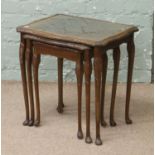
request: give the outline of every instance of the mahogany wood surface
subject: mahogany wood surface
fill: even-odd
[[[83,137],[82,127],[81,120],[82,103],[82,90],[83,74],[83,56],[81,55],[79,55],[79,58],[76,63],[76,69],[75,69],[77,81],[77,85],[78,99],[78,130],[77,137],[80,139],[84,138]]]
[[[33,71],[34,83],[35,93],[36,107],[36,118],[34,124],[35,126],[39,126],[40,122],[40,106],[39,91],[38,76],[38,72],[40,61],[40,54],[36,54],[34,51],[33,56]]]
[[[85,57],[84,69],[85,75],[85,90],[86,94],[85,92],[86,96],[86,137],[85,139],[86,143],[92,143],[92,139],[90,133],[90,94],[91,78],[92,68],[91,55],[89,50],[86,50],[85,53],[84,57]]]
[[[107,69],[108,61],[107,52],[104,52],[102,58],[102,76],[101,81],[102,79],[101,84],[101,110],[100,108],[101,112],[101,125],[104,127],[106,127],[107,124],[104,117],[104,106],[105,102],[104,104],[105,100],[105,87],[106,81]]]
[[[104,21],[88,18],[57,14],[31,23],[17,28],[17,31],[21,33],[21,40],[19,54],[24,97],[26,114],[26,118],[23,124],[31,126],[34,125],[38,126],[40,122],[40,108],[39,93],[38,72],[41,54],[50,55],[58,57],[58,106],[57,110],[61,113],[64,107],[63,100],[63,79],[62,75],[63,69],[63,58],[76,62],[77,89],[78,91],[78,138],[83,138],[83,135],[81,123],[81,111],[82,83],[83,69],[85,74],[86,100],[86,136],[85,141],[90,144],[92,140],[90,133],[90,85],[92,68],[91,59],[94,56],[95,89],[95,102],[96,124],[96,138],[95,143],[100,146],[102,142],[100,135],[100,122],[102,126],[107,126],[104,118],[105,86],[108,60],[107,53],[107,49],[113,49],[114,70],[111,102],[110,115],[110,123],[113,127],[117,124],[114,120],[114,112],[116,91],[120,57],[120,51],[119,46],[123,43],[127,43],[128,59],[128,67],[127,86],[126,95],[125,118],[127,124],[131,124],[132,122],[129,116],[129,111],[131,88],[135,50],[134,41],[134,32],[138,31],[138,28],[134,26]],[[32,77],[34,80],[34,86],[36,102],[36,119],[35,119],[33,95]],[[33,64],[33,78],[32,76],[32,63]],[[83,61],[84,63],[84,70],[83,67]]]
[[[131,90],[132,79],[133,67],[134,62],[135,50],[134,40],[134,36],[133,34],[127,44],[128,58],[128,68],[127,83],[126,96],[126,100],[125,115],[125,119],[127,124],[131,124],[132,122],[132,121],[129,116],[129,106],[130,102]]]
[[[23,88],[24,100],[25,104],[26,118],[24,122],[23,121],[23,125],[28,125],[29,123],[30,116],[29,113],[30,115],[29,111],[29,107],[28,96],[27,83],[26,68],[26,64],[25,59],[26,61],[26,57],[25,53],[26,55],[25,49],[26,51],[26,41],[24,40],[22,35],[21,34],[21,39],[19,53],[19,57],[21,72],[22,82]]]
[[[32,50],[32,42],[30,40],[26,40],[26,56],[27,68],[26,66],[27,71],[28,85],[29,94],[30,108],[30,113],[31,111],[30,116],[31,116],[29,122],[29,126],[33,126],[34,120],[34,103],[33,92],[32,77],[32,59],[33,55]]]
[[[64,105],[63,100],[63,58],[57,58],[58,66],[58,105],[57,110],[60,114],[61,112],[62,114]]]
[[[116,122],[114,120],[114,113],[115,99],[116,95],[117,83],[118,73],[119,69],[120,55],[120,48],[118,47],[114,49],[113,52],[114,69],[113,80],[112,93],[111,100],[110,115],[110,125],[112,126],[116,126]]]
[[[62,76],[63,58],[66,58],[76,62],[76,69],[78,97],[78,131],[77,135],[79,139],[83,139],[83,135],[81,123],[81,105],[82,89],[83,69],[83,65],[84,57],[89,56],[89,59],[85,59],[87,65],[91,64],[91,53],[89,50],[81,52],[81,51],[70,49],[62,47],[55,46],[41,43],[33,42],[34,54],[34,71],[36,72],[33,72],[34,74],[35,85],[37,85],[35,90],[36,92],[36,107],[37,119],[35,124],[36,126],[39,125],[40,119],[40,112],[39,99],[38,80],[38,75],[35,75],[36,74],[38,74],[38,67],[39,61],[37,61],[38,56],[36,55],[45,54],[46,54],[59,57],[58,58],[58,81],[59,79],[58,86],[58,91],[59,95],[58,100],[58,105],[57,109],[59,113],[62,113],[63,111],[63,90],[62,86],[63,86]],[[87,124],[87,135],[90,135],[90,90],[90,74],[92,73],[89,73],[86,77],[87,81],[88,81],[86,85],[87,88],[85,89],[88,89],[86,95],[87,110],[89,114],[86,116]],[[86,72],[88,73],[90,69],[87,69]],[[89,63],[87,63],[87,60],[89,60]]]
[[[52,16],[38,20],[26,25],[18,27],[17,30],[18,32],[27,33],[33,35],[39,36],[51,39],[55,39],[63,41],[79,43],[84,44],[91,46],[104,46],[108,44],[110,42],[114,40],[118,40],[125,36],[134,32],[138,30],[136,26],[128,25],[117,23],[106,21],[88,18],[74,16],[59,14],[57,14]]]
[[[102,59],[102,52],[107,52],[102,50],[104,50],[104,49],[100,47],[95,47],[94,52],[94,65],[95,81],[95,109],[96,113],[95,111],[96,115],[96,142],[95,140],[96,145],[101,145],[102,143],[102,141],[100,137],[100,119],[101,121],[100,117],[101,119],[100,111],[101,95],[100,91],[101,87],[101,83],[102,67],[103,62]]]
[[[40,37],[28,34],[24,34],[23,37],[23,39],[28,39],[42,43],[44,43],[56,46],[67,48],[73,49],[77,50],[82,51],[89,49],[91,48],[88,46],[76,43],[67,42],[63,41],[57,40],[54,39],[54,40],[42,37]]]
[[[33,42],[33,45],[36,49],[35,50],[37,53],[49,55],[49,54],[60,58],[65,58],[69,60],[76,61],[78,58],[78,54],[83,52],[80,51],[78,52],[79,51],[67,48],[62,48],[61,46],[61,48],[57,46],[52,46],[47,44],[41,43]],[[44,50],[45,49],[47,50]]]

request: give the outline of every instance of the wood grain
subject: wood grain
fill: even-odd
[[[29,107],[28,96],[27,83],[26,68],[26,61],[25,63],[26,55],[25,56],[26,51],[25,53],[26,47],[26,42],[23,38],[23,36],[21,33],[21,38],[19,52],[19,58],[20,64],[21,74],[22,80],[23,90],[24,98],[25,106],[26,118],[24,122],[23,123],[24,127],[25,126],[29,124],[29,117],[30,119],[29,112]]]
[[[125,114],[125,119],[127,124],[131,124],[132,122],[132,121],[129,116],[129,107],[130,103],[131,89],[132,80],[133,68],[134,62],[135,50],[134,39],[134,35],[132,35],[127,45],[128,57],[128,68],[127,83],[126,97],[126,101]]]
[[[39,93],[39,89],[38,76],[38,72],[40,61],[40,54],[36,54],[34,50],[33,57],[33,72],[34,82],[35,94],[36,108],[36,118],[34,124],[35,126],[39,126],[40,124],[40,104]]]
[[[126,36],[134,32],[138,31],[138,28],[134,26],[130,25],[128,25],[106,21],[87,18],[58,14],[50,17],[35,21],[32,23],[22,26],[18,27],[16,31],[26,33],[33,35],[35,35],[39,37],[44,37],[46,38],[59,40],[63,41],[79,43],[84,44],[91,46],[104,46],[114,40],[118,40],[125,36]]]
[[[112,94],[111,99],[110,114],[110,125],[112,126],[116,126],[116,123],[114,119],[114,113],[115,101],[116,93],[117,85],[118,73],[119,69],[120,55],[120,48],[118,47],[114,49],[113,52],[114,69],[113,79]]]

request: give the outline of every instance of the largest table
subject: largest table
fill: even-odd
[[[30,39],[43,39],[54,40],[58,42],[63,40],[66,44],[69,43],[75,43],[87,46],[93,50],[94,56],[95,93],[95,98],[96,120],[96,144],[98,145],[102,144],[100,136],[100,123],[101,115],[100,111],[101,93],[101,84],[102,72],[104,64],[107,58],[106,51],[113,48],[115,53],[119,53],[119,45],[123,43],[127,43],[128,57],[128,66],[127,87],[127,91],[125,117],[127,123],[131,123],[129,116],[129,107],[130,97],[133,66],[135,49],[134,44],[134,33],[138,30],[135,26],[116,23],[87,18],[71,16],[67,15],[58,14],[39,20],[35,21],[29,24],[18,27],[17,31],[21,33],[21,43],[21,47],[25,46],[24,42],[24,38],[23,36],[28,35]],[[25,102],[28,102],[27,92],[27,88],[25,85],[25,71],[24,66],[21,68],[23,83]],[[90,123],[90,117],[88,111],[86,117],[87,130],[89,133]],[[87,101],[86,104],[88,108],[90,105],[90,95],[86,94]],[[20,59],[21,63],[25,62],[25,57],[20,51]],[[88,64],[88,72],[91,68]],[[29,93],[31,94],[33,93],[30,88]],[[31,96],[29,100],[33,100],[32,94]],[[29,75],[30,80],[32,75]],[[89,108],[87,110],[91,111]],[[117,58],[117,54],[116,55]]]

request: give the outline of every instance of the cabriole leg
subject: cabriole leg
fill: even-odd
[[[102,141],[100,137],[100,117],[101,119],[100,112],[100,96],[101,92],[100,91],[101,81],[102,65],[102,52],[103,52],[101,48],[100,47],[96,47],[94,50],[94,64],[95,80],[95,103],[96,119],[96,142],[95,140],[96,145],[101,145],[102,143]]]
[[[31,113],[31,117],[29,121],[29,126],[33,126],[34,120],[34,105],[33,92],[32,77],[32,53],[33,55],[32,50],[32,45],[30,40],[27,40],[26,45],[27,45],[26,49],[26,53],[27,67],[28,84],[29,91],[30,105],[31,111],[30,109]]]
[[[104,54],[103,52],[102,61],[102,75],[101,90],[101,124],[104,128],[107,124],[105,121],[104,115],[104,111],[105,97],[105,87],[106,81],[107,69],[108,59],[106,51]]]
[[[114,69],[113,80],[112,93],[111,100],[110,115],[110,125],[112,126],[116,126],[116,122],[114,120],[114,113],[115,101],[116,93],[117,85],[118,73],[119,69],[120,55],[120,51],[119,47],[118,47],[114,49],[113,52]]]
[[[64,112],[63,111],[64,104],[63,101],[63,58],[59,58],[57,59],[58,63],[58,104],[57,111],[60,113]]]
[[[86,52],[85,50],[85,62],[84,66],[85,78],[85,83],[86,99],[86,137],[85,139],[86,143],[92,143],[92,139],[90,135],[90,90],[91,78],[92,66],[90,52],[88,49]]]
[[[40,61],[40,54],[36,54],[34,50],[33,59],[33,70],[34,84],[35,94],[36,108],[36,118],[34,124],[35,126],[39,126],[40,122],[40,106],[39,93],[39,89],[38,76],[38,72]]]
[[[129,106],[130,102],[131,90],[132,79],[133,67],[134,62],[135,50],[134,40],[134,36],[132,36],[130,40],[129,40],[127,44],[128,58],[128,68],[127,83],[127,87],[126,96],[126,100],[125,115],[125,120],[127,124],[131,124],[132,122],[132,121],[129,117]]]
[[[24,39],[23,40],[22,36],[21,34],[21,39],[19,53],[20,66],[21,70],[22,83],[23,87],[24,100],[25,104],[26,118],[24,122],[23,123],[24,127],[25,126],[29,124],[29,108],[28,97],[27,82],[26,75],[25,60],[25,50],[26,46],[25,48],[26,44],[24,43],[26,43]]]
[[[78,98],[78,130],[77,137],[80,139],[84,138],[83,137],[82,127],[81,122],[81,115],[82,103],[81,105],[82,101],[82,90],[83,74],[83,60],[81,55],[80,58],[76,63],[76,72],[77,82]]]

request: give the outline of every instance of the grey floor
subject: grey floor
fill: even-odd
[[[124,121],[125,90],[125,84],[119,84],[117,93],[115,115],[115,119],[117,123],[117,127],[110,127],[109,125],[105,128],[101,128],[101,135],[103,142],[103,146],[97,146],[93,143],[89,145],[84,142],[84,140],[79,140],[76,138],[77,128],[77,99],[76,84],[64,84],[64,98],[65,108],[63,114],[58,114],[56,110],[57,102],[57,83],[41,83],[40,86],[41,114],[41,127],[26,127],[22,126],[25,114],[21,82],[12,82],[2,81],[2,155],[152,155],[153,153],[153,85],[149,84],[134,84],[132,88],[131,109],[131,117],[133,121],[133,125],[126,125]],[[92,83],[91,114],[91,134],[94,142],[95,140],[95,120],[94,97],[94,86]],[[111,93],[111,85],[107,83],[106,90],[106,100],[105,111],[106,121],[109,122],[109,109]],[[83,120],[82,124],[84,135],[85,133],[85,109],[84,88],[83,91]]]

